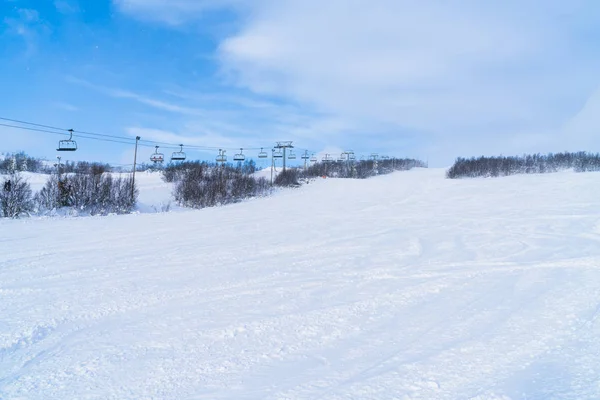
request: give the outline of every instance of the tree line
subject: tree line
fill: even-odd
[[[0,164],[0,173],[7,175],[0,184],[0,217],[15,217],[31,214],[42,214],[62,209],[73,209],[92,215],[121,214],[133,211],[137,203],[138,191],[129,175],[125,177],[115,177],[113,168],[108,164],[91,162],[69,162],[49,166],[47,162],[30,157],[23,153],[17,153],[4,158]],[[236,203],[244,199],[269,195],[273,186],[285,187],[299,186],[302,181],[317,177],[330,177],[364,179],[377,175],[426,166],[424,162],[412,159],[394,159],[339,162],[318,162],[304,170],[300,168],[289,168],[276,174],[273,184],[267,179],[252,175],[258,170],[253,159],[235,164],[220,164],[196,161],[169,164],[160,168],[154,165],[145,165],[135,170],[160,169],[164,181],[173,183],[173,198],[182,207],[201,208]],[[50,173],[45,185],[35,195],[19,171]]]
[[[321,177],[325,176],[328,177],[345,178],[364,179],[378,175],[388,174],[397,171],[404,171],[419,167],[426,168],[427,166],[425,162],[419,160],[406,158],[389,158],[387,159],[328,162],[319,162],[312,165],[302,172],[301,176],[307,178]]]
[[[453,165],[447,170],[446,175],[449,179],[484,177],[496,177],[513,175],[518,174],[529,174],[550,173],[568,169],[572,169],[577,172],[594,171],[600,171],[600,154],[596,153],[578,152],[575,153],[564,152],[560,153],[552,153],[544,155],[538,154],[528,154],[520,156],[513,156],[507,157],[503,156],[489,157],[457,158]]]

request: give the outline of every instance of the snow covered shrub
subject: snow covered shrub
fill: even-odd
[[[35,200],[40,210],[52,210],[63,207],[69,207],[88,212],[92,215],[105,215],[111,213],[125,214],[134,210],[137,201],[138,189],[134,188],[132,198],[132,189],[133,181],[131,177],[121,178],[114,178],[111,174],[93,173],[71,174],[60,177],[54,175],[49,178],[44,187],[36,196]]]
[[[181,180],[184,176],[187,173],[191,170],[200,171],[209,168],[209,164],[205,162],[193,161],[189,162],[185,162],[176,164],[169,164],[161,171],[163,180],[168,183],[177,182]]]
[[[0,189],[0,209],[3,217],[16,218],[31,211],[33,206],[32,199],[32,192],[29,184],[17,173],[13,173],[5,178],[1,184]]]
[[[51,175],[42,189],[37,193],[34,198],[34,202],[40,210],[53,210],[60,207],[60,194],[58,181],[58,177],[55,175]]]
[[[291,187],[292,186],[296,187],[300,185],[298,181],[299,177],[299,173],[297,169],[287,169],[279,173],[274,180],[274,184],[277,186]]]
[[[236,168],[229,165],[219,166],[202,163],[193,162],[180,164],[164,175],[165,180],[173,179],[175,183],[173,195],[179,205],[194,208],[201,208],[227,204],[237,202],[243,199],[267,194],[270,190],[270,186],[264,177],[257,179],[247,174],[254,169],[250,164],[245,166],[241,165]]]

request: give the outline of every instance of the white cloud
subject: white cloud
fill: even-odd
[[[505,70],[528,68],[540,51],[546,51],[553,34],[545,24],[535,27],[535,20],[521,26],[518,19],[503,18],[496,10],[454,7],[448,2],[443,3],[378,0],[363,2],[301,0],[273,3],[262,11],[236,36],[228,39],[221,46],[222,63],[236,78],[238,83],[261,93],[281,95],[315,105],[324,111],[347,116],[351,119],[363,118],[415,129],[438,130],[444,126],[461,126],[498,119],[527,117],[534,110],[529,108],[529,89],[541,89],[526,80],[531,77],[521,75],[507,81],[503,75]]]
[[[597,126],[595,119],[579,115],[573,123],[567,124],[598,84],[597,69],[600,64],[595,46],[580,41],[582,26],[598,31],[598,8],[594,0],[563,1],[515,0],[484,2],[473,0],[433,1],[385,0],[303,0],[238,2],[229,0],[179,1],[149,0],[118,0],[119,7],[128,13],[179,24],[201,16],[206,10],[218,7],[245,7],[237,34],[223,40],[219,50],[219,59],[228,82],[263,95],[279,97],[301,105],[319,116],[291,129],[304,137],[337,140],[350,136],[361,138],[371,145],[394,146],[391,151],[401,151],[407,136],[421,138],[413,141],[412,147],[435,158],[446,152],[445,162],[455,156],[492,152],[513,153],[554,146],[559,147],[581,137],[581,144]],[[561,135],[564,124],[578,126]],[[592,101],[586,108],[597,109],[596,102]],[[596,111],[581,112],[590,115]]]
[[[27,46],[26,55],[30,56],[36,52],[38,39],[41,34],[48,34],[51,30],[47,24],[41,19],[37,10],[25,8],[18,8],[13,16],[8,16],[3,19],[5,30],[7,33],[21,37]]]

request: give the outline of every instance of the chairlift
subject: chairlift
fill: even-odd
[[[309,160],[310,158],[307,152],[305,152],[301,157],[301,159],[305,160]]]
[[[288,159],[290,160],[294,160],[296,159],[296,155],[290,150],[290,154],[288,155]]]
[[[310,158],[310,162],[312,163],[316,163],[318,160],[316,156],[316,155],[313,154]]]
[[[333,158],[328,154],[327,154],[323,157],[322,158],[322,162],[327,162],[325,163],[333,161]]]
[[[341,153],[337,160],[339,162],[347,161],[346,160],[346,153],[344,152],[342,153]]]
[[[162,163],[164,160],[164,155],[163,153],[159,153],[158,150],[159,146],[155,146],[155,153],[152,154],[150,158],[151,161],[155,163]]]
[[[349,154],[348,152],[348,158],[351,162],[352,161],[356,160],[356,157],[354,153],[350,152]]]
[[[171,161],[184,161],[186,158],[186,154],[187,153],[183,152],[183,144],[180,144],[180,151],[178,152],[173,152],[172,154]]]
[[[240,153],[234,155],[234,156],[233,160],[241,162],[245,160],[245,155],[243,153],[243,148],[240,148]]]
[[[216,158],[216,162],[219,163],[223,163],[227,162],[227,157],[225,154],[226,150],[219,149],[219,154]]]
[[[273,151],[273,158],[283,158],[283,153],[281,149],[280,149]]]
[[[258,158],[265,159],[263,158],[268,158],[268,154],[262,150],[264,149],[262,147],[261,150],[258,155]]]
[[[69,129],[70,137],[68,140],[60,140],[58,146],[57,151],[76,151],[77,149],[77,145],[76,141],[72,140],[73,133],[74,131],[73,129]]]

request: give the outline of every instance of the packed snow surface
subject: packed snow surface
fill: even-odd
[[[492,179],[446,180],[442,170],[414,170],[366,180],[321,179],[294,190],[284,190],[271,197],[218,208],[120,216],[0,220],[0,399],[469,399],[473,400],[544,399],[600,399],[600,173],[565,173]]]

